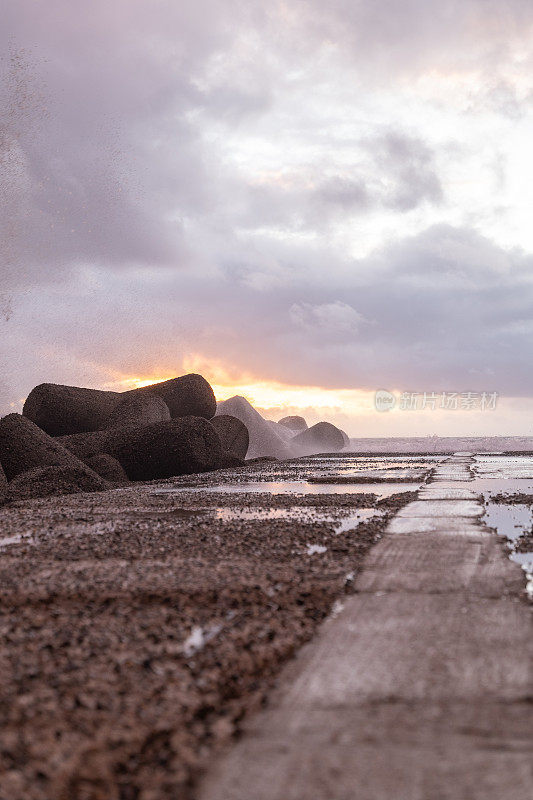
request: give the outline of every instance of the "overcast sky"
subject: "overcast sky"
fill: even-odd
[[[533,146],[531,142],[533,98],[533,5],[530,0],[285,0],[96,0],[81,4],[66,0],[1,0],[0,167],[0,414],[16,409],[32,387],[42,381],[125,388],[137,380],[169,377],[194,368],[213,381],[220,396],[244,393],[271,415],[316,406],[357,435],[441,433],[533,433]],[[399,392],[499,392],[498,410],[378,414],[372,410],[373,392],[381,387]]]

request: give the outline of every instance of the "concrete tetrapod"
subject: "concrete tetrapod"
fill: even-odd
[[[19,474],[38,467],[56,466],[61,467],[82,467],[83,465],[60,441],[49,436],[40,428],[24,416],[14,413],[0,419],[0,461],[9,482]]]
[[[100,430],[106,427],[108,420],[120,402],[135,396],[156,395],[164,401],[172,418],[192,415],[210,419],[216,412],[216,402],[212,388],[202,376],[195,374],[190,374],[159,383],[121,393],[46,383],[38,385],[30,393],[24,405],[23,414],[52,436],[60,436]]]
[[[222,449],[219,436],[213,426],[206,419],[190,416],[137,427],[119,428],[64,437],[58,440],[74,454],[84,461],[100,453],[108,453],[120,463],[131,480],[152,480],[217,469],[222,459]]]

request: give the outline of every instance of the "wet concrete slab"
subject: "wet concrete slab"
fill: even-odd
[[[436,488],[434,483],[429,485],[429,486],[421,488],[419,492],[419,498],[426,500],[479,500],[481,496],[472,490],[461,488]]]
[[[359,577],[357,587],[359,592],[420,592],[435,593],[467,591],[480,596],[497,599],[507,595],[519,597],[524,588],[524,578],[518,569],[510,570],[502,553],[506,552],[504,543],[488,531],[481,535],[474,535],[470,528],[468,535],[457,535],[457,531],[444,531],[424,532],[423,544],[412,532],[400,533],[385,538],[381,545],[368,555],[363,573]],[[391,525],[389,531],[394,532]]]
[[[447,474],[440,476],[435,476],[430,482],[431,486],[433,480],[439,480],[447,481],[451,484],[455,483],[456,484],[458,483],[463,484],[472,479],[467,477]]]
[[[404,516],[396,515],[389,525],[388,532],[393,534],[408,533],[412,535],[436,532],[466,537],[483,538],[492,536],[493,532],[486,526],[478,525],[478,517],[444,517]]]
[[[230,793],[223,800],[271,800],[276,797],[285,800],[441,800],[484,800],[488,797],[509,800],[530,800],[531,773],[524,754],[529,748],[529,718],[524,706],[495,703],[491,706],[445,702],[438,704],[419,703],[401,704],[392,697],[388,704],[373,704],[356,707],[321,708],[310,712],[298,728],[291,728],[292,739],[284,746],[273,733],[267,714],[265,729],[253,729],[242,745],[249,768],[234,775]],[[264,777],[265,761],[271,765],[267,786]],[[487,771],[488,757],[493,768]],[[260,747],[261,757],[255,760]]]
[[[421,500],[411,503],[399,512],[399,517],[434,517],[440,519],[447,518],[478,517],[483,514],[483,507],[481,503],[473,500]]]
[[[463,483],[472,479],[472,477],[469,473],[457,472],[441,471],[443,472],[435,472],[432,477],[431,482],[438,480],[441,480],[455,482],[459,482]]]

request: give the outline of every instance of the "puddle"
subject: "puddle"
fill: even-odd
[[[336,483],[318,484],[305,481],[258,481],[257,482],[226,484],[190,487],[181,485],[169,487],[154,488],[150,491],[150,495],[178,495],[185,491],[194,492],[251,493],[292,494],[298,495],[319,494],[361,494],[372,493],[384,498],[399,492],[416,491],[420,488],[421,483],[378,483],[350,484]]]
[[[533,479],[526,479],[507,477],[497,477],[491,478],[474,476],[473,480],[468,482],[468,487],[480,493],[491,495],[503,493],[508,494],[522,493],[527,494],[533,494]]]
[[[383,472],[400,477],[411,476],[415,479],[425,474],[434,466],[434,462],[426,460],[387,457],[370,459],[366,458],[350,458],[322,460],[310,460],[306,463],[302,463],[302,467],[309,467],[315,472],[326,471],[330,472],[332,467],[335,467],[335,473],[343,476],[347,474],[358,475],[362,473],[368,473],[380,477],[384,477]]]
[[[333,474],[320,474],[309,476],[308,482],[315,484],[319,483],[330,484],[367,484],[373,481],[380,483],[393,483],[398,482],[405,483],[420,482],[426,477],[426,472],[411,470],[392,470],[392,467],[385,470],[363,470],[359,471],[353,470],[347,471],[343,471]]]
[[[525,531],[531,531],[533,524],[533,507],[523,504],[513,504],[491,503],[489,497],[486,502],[486,510],[484,518],[484,522],[489,526],[496,529],[499,534],[503,535],[514,543]],[[533,559],[533,552],[529,557]],[[527,554],[519,554],[523,556]]]
[[[476,456],[474,466],[475,471],[479,477],[492,478],[500,478],[505,480],[516,479],[530,479],[533,483],[533,458],[529,456],[518,457],[506,456],[486,457],[488,456]]]
[[[492,498],[497,495],[533,494],[533,458],[529,456],[525,457],[514,457],[500,456],[494,457],[480,456],[476,458],[474,467],[476,476],[470,485],[483,495],[485,506],[484,522],[496,530],[498,534],[507,538],[511,549],[510,558],[521,566],[527,577],[527,594],[533,598],[533,550],[518,553],[514,548],[523,534],[531,532],[533,525],[533,506],[525,503],[492,503]]]
[[[322,554],[327,552],[327,547],[323,545],[314,544],[308,543],[306,546],[306,553],[309,555]]]
[[[345,517],[341,520],[337,520],[334,525],[336,535],[340,534],[350,530],[361,522],[365,522],[377,517],[383,516],[386,511],[379,509],[359,509],[358,511]]]
[[[443,460],[444,456],[434,455],[428,455],[416,454],[411,456],[406,454],[390,455],[377,454],[373,455],[359,455],[354,452],[348,452],[344,453],[327,455],[321,454],[313,456],[309,456],[304,459],[298,459],[302,461],[307,460],[315,462],[320,461],[328,462],[333,461],[342,461],[344,462],[353,461],[384,464],[400,462],[412,464],[413,463],[423,463]]]
[[[499,535],[505,536],[508,540],[511,551],[510,556],[511,560],[520,565],[524,571],[527,579],[526,590],[529,597],[533,600],[533,550],[522,552],[513,549],[522,535],[531,531],[533,527],[533,506],[522,504],[516,504],[494,503],[490,501],[490,496],[495,493],[485,494],[485,513],[483,520],[486,524],[495,529]],[[512,481],[513,487],[519,481]]]
[[[217,624],[203,629],[201,626],[194,626],[190,634],[184,642],[182,646],[182,652],[187,657],[191,657],[204,648],[207,643],[221,632],[223,627],[222,624]]]
[[[28,538],[32,534],[19,534],[7,537],[0,538],[0,548],[6,547],[13,544],[17,544],[21,542],[26,538]]]
[[[351,495],[374,494],[379,499],[387,498],[394,494],[418,490],[429,470],[440,457],[411,458],[404,455],[371,457],[354,454],[333,454],[270,464],[252,476],[250,480],[239,482],[238,474],[226,482],[213,484],[206,481],[201,485],[183,482],[151,488],[149,494],[179,496],[183,491],[233,494],[256,493],[278,495],[327,495],[346,494]],[[287,512],[282,509],[278,509],[280,516]]]

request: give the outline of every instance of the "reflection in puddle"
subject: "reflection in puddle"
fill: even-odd
[[[376,517],[382,516],[385,512],[383,510],[375,509],[359,509],[359,510],[335,523],[335,532],[337,535],[348,531],[361,522],[364,522]]]
[[[487,525],[497,530],[499,534],[506,536],[511,542],[515,542],[525,531],[530,531],[533,524],[533,510],[530,506],[523,504],[516,504],[510,505],[498,503],[491,503],[489,497],[486,503],[486,511],[484,519]]]
[[[315,464],[319,462],[337,462],[345,463],[354,462],[387,466],[389,464],[396,465],[397,463],[414,464],[427,464],[436,461],[443,461],[443,456],[421,455],[408,456],[404,454],[394,455],[383,455],[377,454],[373,456],[361,456],[356,453],[340,453],[338,454],[310,456],[299,461],[309,461]]]
[[[24,538],[28,538],[31,534],[19,534],[7,537],[0,538],[0,548],[8,546],[12,544],[17,544],[21,542]]]
[[[389,479],[395,477],[401,478],[410,477],[414,480],[422,479],[434,465],[436,459],[412,459],[403,457],[371,458],[345,458],[339,459],[309,459],[306,463],[302,462],[302,467],[308,470],[310,466],[315,474],[319,475],[323,472],[330,472],[333,466],[338,477],[352,476],[370,476]]]
[[[408,482],[422,481],[426,476],[426,471],[404,470],[368,470],[360,471],[354,470],[323,474],[319,473],[308,477],[308,481],[314,484],[319,483],[336,484],[366,484],[372,481],[381,483]]]
[[[509,546],[512,547],[517,544],[520,537],[525,533],[531,532],[533,525],[533,507],[523,504],[503,504],[490,502],[490,496],[495,493],[485,494],[485,511],[484,522],[496,530],[498,534],[506,537],[509,541]],[[510,559],[519,564],[526,574],[527,580],[526,590],[529,597],[533,600],[533,550],[522,552],[512,549]]]
[[[516,493],[533,494],[533,479],[525,479],[506,477],[496,477],[492,478],[482,477],[478,477],[475,475],[473,480],[468,483],[469,488],[476,490],[481,493],[486,493],[491,496],[495,494],[502,493],[514,494]]]
[[[533,506],[523,503],[492,503],[492,498],[497,495],[510,495],[520,494],[533,495],[533,478],[527,476],[533,476],[533,457],[515,457],[503,456],[499,457],[477,456],[475,467],[476,479],[470,484],[483,494],[485,506],[484,522],[509,540],[509,545],[513,548],[523,534],[531,532],[533,525]],[[510,555],[511,559],[522,566],[528,578],[527,590],[529,595],[533,597],[533,551],[517,552],[514,548]]]
[[[493,457],[479,456],[476,459],[475,470],[479,477],[513,479],[529,479],[533,482],[533,458],[525,456],[520,457],[504,456]]]
[[[306,553],[309,555],[322,554],[327,551],[327,547],[323,545],[320,545],[308,543],[306,546]]]

